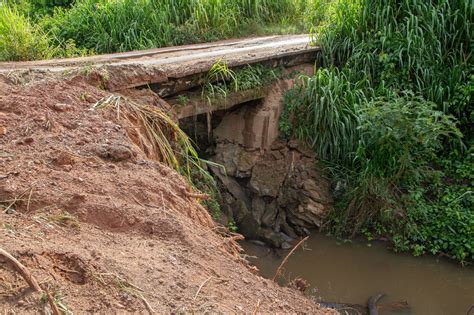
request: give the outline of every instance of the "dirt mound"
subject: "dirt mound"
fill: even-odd
[[[199,205],[186,181],[174,171],[159,163],[147,159],[144,154],[128,137],[126,128],[116,123],[111,112],[91,110],[92,105],[108,93],[79,79],[34,81],[17,86],[4,77],[0,79],[0,207],[0,246],[14,255],[32,272],[42,287],[52,293],[61,309],[78,312],[138,312],[155,311],[161,313],[187,311],[253,312],[257,307],[260,312],[325,313],[295,290],[283,288],[254,274],[231,249],[232,238],[220,236],[205,209]],[[43,310],[44,299],[29,292],[23,279],[0,259],[0,308],[1,312],[33,313]]]

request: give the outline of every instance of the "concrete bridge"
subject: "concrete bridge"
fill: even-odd
[[[248,65],[263,64],[273,67],[282,66],[288,68],[315,62],[320,48],[312,45],[308,35],[286,35],[241,39],[227,40],[219,42],[127,52],[78,58],[25,62],[0,62],[0,74],[9,75],[20,72],[35,72],[55,74],[72,73],[87,73],[93,69],[99,69],[103,76],[104,87],[111,92],[118,92],[129,89],[140,88],[149,88],[170,104],[178,119],[230,109],[240,104],[256,100],[264,100],[272,90],[272,87],[262,87],[257,89],[232,93],[209,102],[201,98],[199,93],[190,96],[185,104],[176,101],[176,96],[199,88],[203,84],[209,70],[219,60],[226,63],[230,69]],[[275,130],[280,110],[266,106],[263,112],[242,113],[245,117],[246,123],[238,122],[242,129],[252,129],[252,120],[257,120],[258,130],[238,138],[245,139],[261,139],[260,144],[251,144],[259,147],[268,145],[274,137]]]
[[[288,35],[286,36],[272,36],[244,39],[228,40],[210,43],[153,49],[87,57],[26,62],[0,62],[0,73],[7,74],[13,71],[35,71],[66,72],[89,67],[106,67],[111,75],[115,77],[114,71],[123,74],[124,70],[130,72],[123,77],[123,82],[109,87],[113,91],[149,84],[161,84],[168,83],[194,75],[206,73],[218,59],[227,63],[229,67],[235,67],[260,63],[295,65],[314,60],[320,47],[310,45],[310,38],[306,35]]]

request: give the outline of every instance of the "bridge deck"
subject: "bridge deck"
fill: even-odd
[[[0,72],[7,72],[13,70],[31,70],[60,71],[91,65],[133,66],[138,65],[146,67],[157,67],[169,75],[181,77],[191,74],[190,72],[201,71],[204,65],[214,64],[216,60],[223,59],[231,65],[250,64],[272,59],[318,51],[319,47],[311,46],[309,37],[305,35],[289,35],[285,36],[272,36],[244,39],[228,40],[210,43],[153,49],[78,58],[45,60],[46,61],[20,62],[0,62]]]

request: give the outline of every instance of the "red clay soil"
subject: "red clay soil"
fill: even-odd
[[[114,121],[114,113],[104,110],[91,110],[92,104],[108,94],[80,79],[36,79],[28,83],[14,83],[5,77],[0,77],[0,211],[0,247],[9,252],[28,268],[43,288],[56,297],[60,307],[76,313],[182,312],[267,313],[293,313],[332,314],[309,301],[301,293],[278,285],[257,275],[235,253],[232,239],[221,235],[205,210],[194,197],[185,179],[166,166],[148,159],[129,139],[126,128]],[[46,304],[45,299],[30,291],[25,281],[0,256],[0,313],[43,313]]]

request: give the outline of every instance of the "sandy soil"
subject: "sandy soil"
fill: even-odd
[[[151,309],[159,313],[186,312],[263,313],[332,313],[321,309],[295,290],[281,287],[259,276],[236,255],[232,239],[222,235],[191,193],[191,189],[182,177],[164,165],[148,159],[128,138],[126,126],[118,125],[112,112],[91,110],[92,105],[108,93],[77,78],[65,80],[34,80],[24,85],[14,84],[0,75],[0,210],[0,247],[11,253],[32,272],[43,288],[56,296],[63,308],[78,313],[90,312],[109,313],[145,313]],[[25,281],[0,257],[0,313],[32,313],[44,311],[45,306],[40,297],[30,291]]]

